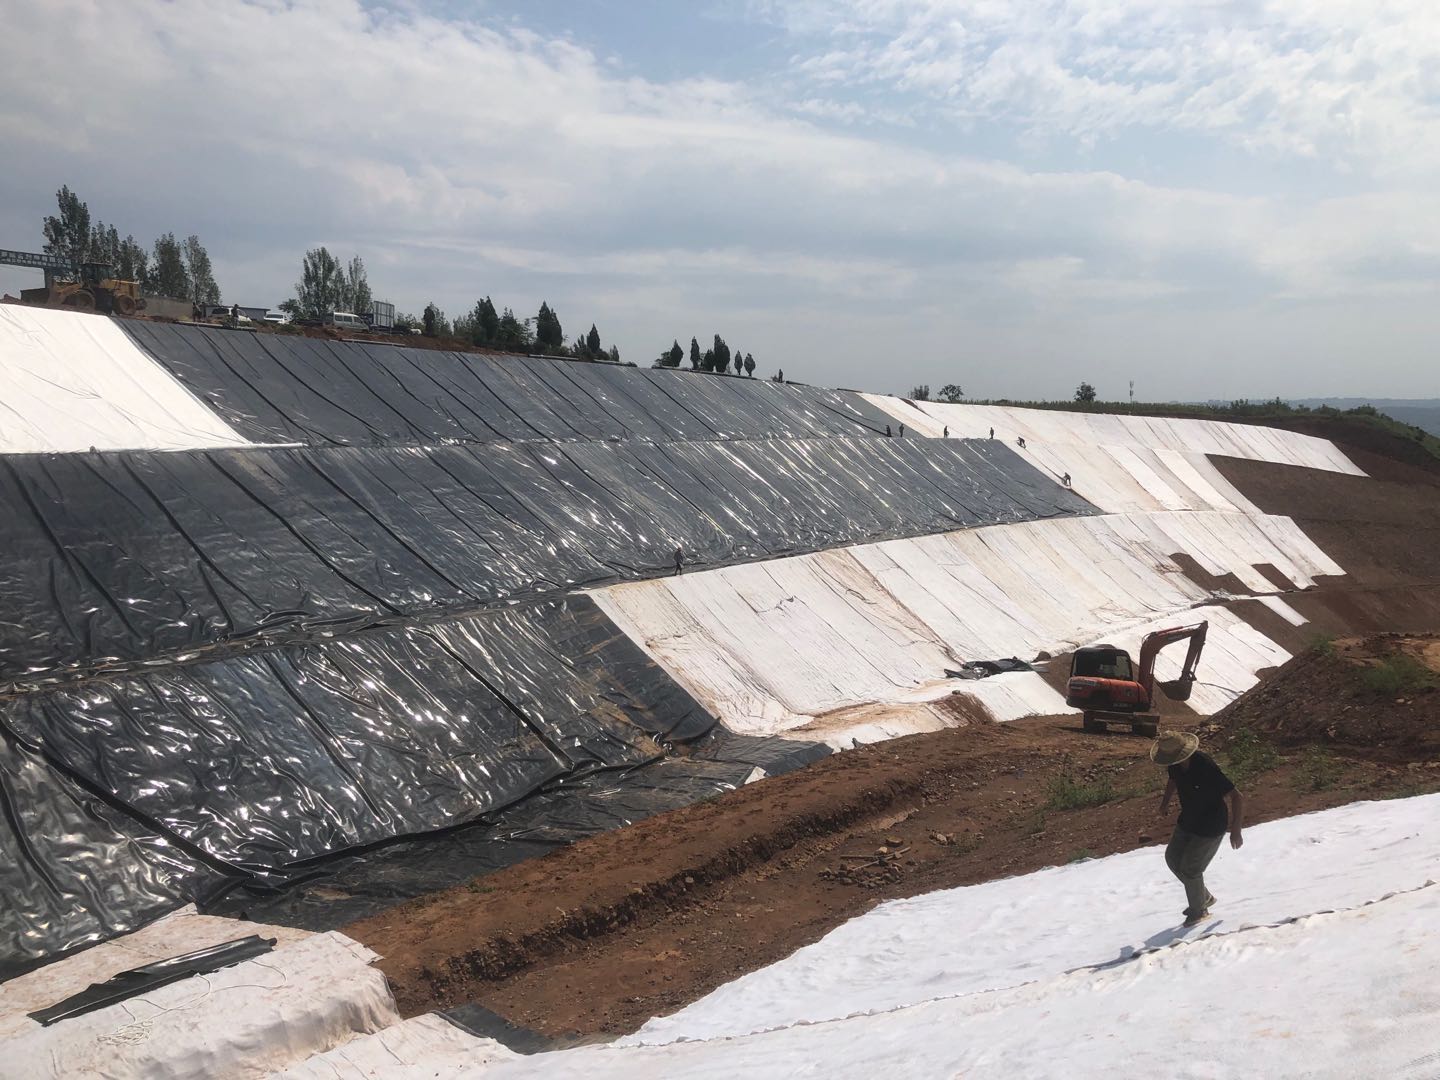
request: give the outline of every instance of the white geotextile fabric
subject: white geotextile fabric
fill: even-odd
[[[239,921],[204,917],[187,910],[170,915],[137,932],[8,982],[0,992],[0,1077],[33,1080],[49,1077],[103,1076],[109,1078],[260,1078],[362,1034],[381,1030],[400,1020],[383,973],[371,966],[377,954],[339,933],[315,934]],[[43,1027],[24,1014],[124,970],[252,934],[279,939],[273,952],[218,971],[182,980],[92,1012]]]
[[[1218,455],[1365,475],[1329,440],[1267,427],[1196,419],[1177,419],[926,402],[866,394],[865,398],[891,414],[911,432],[923,437],[940,437],[948,425],[950,437],[985,438],[993,426],[996,437],[1056,480],[1069,473],[1073,489],[1105,512],[1200,509],[1259,513],[1258,509],[1218,471],[1207,455]],[[1023,450],[1016,442],[1022,436],[1027,441]]]
[[[473,1036],[436,1014],[424,1014],[370,1035],[361,1036],[274,1075],[272,1080],[411,1080],[422,1077],[429,1080],[458,1076],[497,1062],[514,1059],[517,1055],[494,1040]]]
[[[703,1000],[614,1044],[498,1060],[484,1052],[465,1067],[441,1050],[429,1075],[504,1080],[561,1077],[616,1078],[873,1077],[1322,1077],[1327,1078],[1434,1077],[1440,1066],[1440,886],[1433,883],[1440,842],[1434,828],[1440,795],[1359,805],[1253,826],[1242,851],[1223,849],[1207,880],[1220,899],[1213,919],[1187,934],[1177,926],[1182,898],[1158,847],[882,905],[779,963],[730,983]]]
[[[1289,518],[1203,511],[1068,518],[958,531],[608,587],[593,594],[604,612],[732,730],[756,734],[795,732],[837,745],[938,727],[933,712],[915,709],[908,723],[896,714],[877,732],[854,709],[861,704],[932,701],[957,689],[985,703],[997,719],[1064,710],[1063,699],[1035,673],[956,683],[943,675],[966,661],[1054,654],[1104,639],[1136,653],[1144,634],[1164,626],[1211,619],[1209,639],[1191,705],[1202,713],[1213,712],[1256,682],[1256,672],[1288,660],[1288,654],[1226,609],[1204,606],[1216,596],[1184,575],[1170,553],[1188,553],[1207,573],[1238,578],[1249,594],[1271,594],[1278,590],[1253,564],[1271,563],[1300,589],[1342,571]],[[1178,646],[1160,654],[1158,678],[1177,677],[1186,650]]]
[[[3,303],[0,307],[0,383],[5,389],[0,404],[0,453],[83,452],[88,450],[147,449],[174,450],[251,445],[145,352],[110,317]]]
[[[915,1078],[956,1077],[1003,1080],[1129,1077],[1344,1080],[1389,1080],[1400,1077],[1434,1078],[1440,1068],[1440,981],[1432,977],[1440,956],[1440,887],[1433,886],[1351,910],[1309,916],[1292,923],[1202,939],[1099,971],[1081,971],[1009,990],[949,999],[817,1024],[798,1025],[740,1038],[639,1047],[590,1048],[515,1060],[459,1074],[493,1080],[568,1077],[626,1080],[732,1080],[736,1077]]]
[[[737,979],[673,1015],[653,1020],[625,1042],[665,1042],[732,1035],[914,1004],[940,997],[980,993],[1051,978],[1079,967],[1117,961],[1178,939],[1185,893],[1164,867],[1163,848],[1149,847],[1118,855],[882,904],[780,962]],[[1185,936],[1186,940],[1363,904],[1440,879],[1440,830],[1434,829],[1440,794],[1405,800],[1356,804],[1268,823],[1245,830],[1245,846],[1236,852],[1224,843],[1205,878],[1218,900],[1210,920]],[[1168,839],[1169,821],[1157,817],[1136,821],[1160,840]]]

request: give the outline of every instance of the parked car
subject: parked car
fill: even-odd
[[[360,332],[369,332],[370,328],[366,322],[355,314],[346,312],[332,312],[325,318],[325,324],[348,330]]]

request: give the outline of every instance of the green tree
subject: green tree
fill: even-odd
[[[422,316],[423,332],[425,336],[441,339],[453,337],[453,328],[443,311],[433,301],[428,303]]]
[[[909,397],[912,400],[928,401],[930,398],[930,389],[928,384],[922,384],[912,388]]]
[[[115,274],[118,279],[144,283],[148,276],[149,257],[145,249],[137,243],[132,234],[119,243],[115,264]]]
[[[1082,382],[1075,391],[1074,400],[1078,402],[1092,402],[1096,400],[1096,391],[1094,387],[1087,382]]]
[[[608,352],[608,357],[611,362],[616,363],[620,363],[620,355],[617,345],[616,347],[613,343]]]
[[[564,345],[563,329],[558,317],[547,302],[543,302],[535,321],[535,340],[543,352],[560,351]]]
[[[452,322],[452,329],[455,338],[462,341],[474,341],[475,333],[473,312],[456,316]]]
[[[592,357],[598,357],[602,354],[601,339],[596,327],[593,323],[585,339],[588,355]]]
[[[208,304],[217,304],[221,302],[221,292],[214,277],[210,257],[197,235],[191,234],[182,245],[186,271],[190,284],[190,298],[195,305]]]
[[[672,368],[678,368],[684,358],[685,353],[683,348],[678,344],[678,339],[674,339],[672,346],[669,351],[663,354],[660,359],[664,366]]]
[[[716,360],[713,349],[707,349],[703,355],[701,363],[701,369],[710,372],[714,371]]]
[[[186,268],[183,248],[172,233],[166,233],[155,240],[147,281],[148,290],[156,295],[178,299],[183,299],[192,297],[191,282]]]
[[[697,370],[701,368],[703,358],[696,338],[692,336],[689,354],[691,370]]]
[[[87,256],[89,260],[114,268],[119,261],[120,253],[120,242],[117,229],[112,226],[107,226],[102,222],[97,222],[92,230]]]
[[[500,320],[499,315],[488,294],[477,307],[477,318],[479,326],[479,330],[483,337],[483,343],[493,344],[498,338]]]
[[[301,280],[295,284],[296,309],[299,318],[322,321],[334,311],[343,309],[346,284],[344,270],[339,262],[324,246],[308,251],[303,259]]]
[[[495,342],[498,347],[521,351],[528,350],[531,344],[531,333],[528,324],[518,320],[511,309],[506,307],[499,319]]]
[[[747,376],[748,377],[752,377],[756,366],[752,355],[747,353],[744,362],[744,366]]]
[[[66,257],[74,265],[88,261],[92,236],[88,206],[65,185],[56,194],[59,214],[45,217],[42,228],[45,238],[44,252]]]
[[[944,384],[939,393],[939,400],[943,402],[952,403],[958,402],[964,397],[964,390],[957,384]]]
[[[718,373],[726,371],[730,365],[731,352],[729,347],[721,336],[716,334],[714,338],[711,352],[713,356],[712,362],[708,370]]]
[[[373,300],[373,294],[368,282],[368,277],[362,257],[355,255],[349,262],[343,272],[340,302],[341,309],[363,317],[370,311]]]

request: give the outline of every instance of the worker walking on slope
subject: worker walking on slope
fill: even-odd
[[[1242,847],[1243,803],[1241,794],[1212,758],[1198,750],[1199,738],[1192,733],[1163,731],[1150,747],[1151,760],[1167,768],[1168,782],[1159,808],[1162,815],[1168,813],[1171,798],[1178,793],[1181,811],[1165,855],[1168,868],[1185,887],[1187,898],[1184,926],[1191,927],[1203,920],[1216,900],[1205,886],[1203,874],[1217,852],[1228,827],[1232,849]]]

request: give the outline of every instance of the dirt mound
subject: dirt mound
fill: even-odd
[[[1422,761],[1440,757],[1440,638],[1424,635],[1380,634],[1322,643],[1292,659],[1272,677],[1245,694],[1212,718],[1209,726],[1224,740],[1248,730],[1283,746],[1329,744],[1383,760]]]

